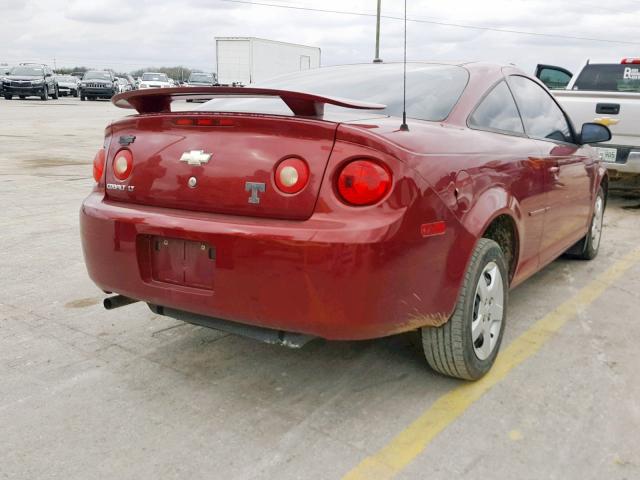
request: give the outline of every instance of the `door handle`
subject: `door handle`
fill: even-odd
[[[612,103],[598,103],[596,106],[596,113],[601,114],[619,114],[620,110],[620,104]]]

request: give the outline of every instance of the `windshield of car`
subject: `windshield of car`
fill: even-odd
[[[83,78],[85,80],[111,80],[111,76],[108,72],[96,71],[88,71],[90,72],[86,72]]]
[[[192,74],[189,79],[189,82],[201,82],[212,83],[213,81],[213,75],[211,74],[202,73],[198,73],[196,74]]]
[[[401,116],[403,101],[403,64],[368,64],[332,67],[327,67],[291,74],[250,86],[306,92],[324,96],[344,98],[387,105],[384,110],[376,110],[370,112],[393,116]],[[411,63],[407,66],[407,116],[410,118],[433,121],[442,121],[448,116],[467,85],[469,74],[465,68],[451,65]],[[221,98],[211,100],[197,108],[198,110],[266,113],[286,115],[291,115],[291,111],[277,98]],[[341,108],[326,104],[325,112],[335,112]]]
[[[43,67],[22,66],[18,66],[11,70],[11,75],[20,76],[43,76]]]
[[[608,64],[588,64],[582,71],[576,81],[573,88],[575,90],[601,91],[622,92],[640,92],[640,65]]]
[[[142,81],[151,81],[168,82],[168,78],[165,74],[157,73],[144,73],[142,76]]]

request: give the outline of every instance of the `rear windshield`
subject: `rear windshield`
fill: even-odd
[[[640,92],[640,66],[636,65],[610,64],[591,64],[586,66],[580,74],[575,83],[573,89],[578,90],[600,91],[621,92]]]
[[[385,110],[376,110],[370,112],[393,116],[401,116],[403,99],[403,64],[364,64],[346,66],[326,67],[287,75],[251,86],[305,92],[321,95],[383,104],[387,106]],[[459,66],[411,63],[407,67],[407,117],[416,119],[434,121],[444,120],[452,110],[465,88],[469,77],[467,70]],[[288,115],[292,113],[280,99],[258,98],[221,98],[211,100],[199,107],[198,110],[266,113]],[[325,109],[327,113],[339,111],[340,107],[326,105]]]

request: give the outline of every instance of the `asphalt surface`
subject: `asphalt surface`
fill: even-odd
[[[313,342],[300,351],[271,346],[156,316],[140,303],[108,312],[100,306],[103,296],[86,275],[79,239],[78,212],[81,201],[92,187],[91,163],[108,121],[129,113],[104,102],[81,102],[77,99],[0,101],[0,479],[178,479],[330,479],[351,478],[630,479],[640,479],[640,384],[638,350],[640,335],[640,200],[610,199],[600,254],[593,262],[558,260],[511,293],[504,351],[512,344],[529,355],[500,357],[500,372],[474,389],[430,371],[410,335],[365,342]],[[367,471],[369,458],[378,466]]]

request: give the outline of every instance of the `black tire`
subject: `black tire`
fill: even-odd
[[[492,366],[498,353],[506,322],[508,291],[508,269],[506,260],[500,246],[493,240],[482,238],[478,242],[473,252],[471,260],[464,277],[463,283],[453,315],[445,324],[439,327],[425,327],[421,329],[422,345],[426,360],[432,369],[446,376],[469,380],[477,380],[487,373]],[[480,279],[485,280],[485,267],[495,269],[492,264],[496,266],[501,276],[502,288],[502,300],[501,321],[497,338],[486,359],[480,359],[476,353],[476,348],[482,348],[472,342],[472,320],[479,311],[478,294]],[[500,291],[500,283],[495,283],[496,291]],[[484,335],[476,340],[485,343]],[[494,333],[486,341],[493,342]],[[489,322],[492,316],[486,315]]]
[[[78,92],[77,90],[73,92],[73,97],[76,98],[78,97]]]
[[[23,95],[19,95],[19,99],[23,100],[24,99],[27,97]]]
[[[54,87],[54,93],[52,94],[52,98],[56,100],[59,99],[60,96],[59,91],[57,87]]]
[[[40,95],[41,100],[46,101],[47,101],[49,96],[48,91],[48,89],[46,85],[43,88],[43,92],[41,96]]]
[[[565,253],[570,257],[583,260],[592,260],[598,255],[601,238],[604,212],[606,205],[606,196],[602,187],[600,187],[594,201],[594,207],[589,230],[585,236]],[[598,204],[600,204],[600,210],[598,211]],[[600,215],[599,219],[596,217]]]
[[[5,100],[12,100],[13,96],[12,98],[12,95],[5,94],[4,96]]]
[[[80,98],[81,101],[85,101],[86,99],[87,98],[83,95],[81,95]]]

